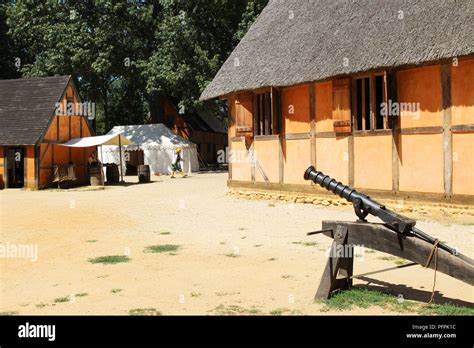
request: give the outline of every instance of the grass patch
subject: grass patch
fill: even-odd
[[[262,314],[260,310],[259,310],[253,306],[250,308],[245,308],[240,306],[234,305],[230,305],[226,306],[222,304],[213,309],[212,311],[217,314],[220,315],[257,315]]]
[[[422,306],[418,312],[419,314],[424,315],[429,315],[450,316],[474,316],[474,308],[464,307],[458,306],[454,304],[450,303],[445,304],[434,304]]]
[[[291,310],[287,308],[279,308],[269,312],[270,315],[274,316],[289,315],[300,314],[300,311],[295,310]]]
[[[291,275],[287,274],[283,275],[282,276],[283,279],[288,279],[292,277]]]
[[[263,244],[257,244],[253,246],[257,248],[263,246]]]
[[[161,232],[158,234],[163,235],[169,235],[172,233],[168,231],[163,231],[165,232]]]
[[[226,245],[226,242],[224,241],[219,242],[220,245]]]
[[[67,297],[61,297],[54,299],[54,302],[57,303],[62,303],[69,302],[70,300],[70,298],[66,296]]]
[[[215,295],[220,297],[223,296],[235,295],[239,295],[241,293],[239,292],[216,292]]]
[[[91,263],[95,264],[99,263],[106,264],[115,264],[119,263],[128,262],[131,260],[128,256],[124,255],[112,255],[110,256],[103,256],[94,258],[90,258],[88,261]]]
[[[239,227],[238,229],[239,231],[243,231],[247,229],[243,227]]]
[[[129,310],[128,314],[132,316],[159,316],[163,314],[155,308],[135,308],[137,309],[133,309]]]
[[[11,316],[18,315],[18,312],[16,311],[3,311],[5,312],[0,312],[0,316]]]
[[[274,261],[278,259],[273,257],[268,259],[266,260],[268,261]]]
[[[269,207],[275,207],[277,206],[273,203],[270,203],[266,206]]]
[[[49,304],[41,303],[37,304],[34,306],[37,308],[43,308],[47,306],[49,306]]]
[[[202,295],[201,293],[197,293],[193,292],[189,295],[191,295],[191,297],[198,297]]]
[[[79,293],[74,295],[77,297],[83,297],[88,296],[88,293]]]
[[[240,255],[235,253],[226,253],[228,254],[224,254],[224,256],[233,258],[237,258],[241,256]]]
[[[399,257],[393,256],[381,256],[383,257],[378,257],[378,259],[386,261],[390,261],[393,262],[398,265],[405,265],[411,263],[407,260]]]
[[[291,244],[296,245],[312,246],[316,246],[319,244],[315,242],[307,242],[297,241],[293,241],[295,242],[291,242]]]
[[[119,288],[115,288],[110,291],[113,293],[118,293],[124,290]]]
[[[99,240],[86,240],[87,243],[94,243],[98,241]]]
[[[387,305],[391,305],[398,304],[397,299],[395,296],[375,290],[361,289],[354,288],[350,290],[337,293],[333,295],[330,299],[324,300],[322,302],[325,306],[325,310],[335,309],[338,310],[349,310],[354,307],[367,308],[373,306],[379,306],[383,308],[387,307]]]
[[[146,247],[144,251],[146,253],[160,253],[171,252],[175,252],[181,247],[178,245],[168,244],[164,244],[162,245],[155,245]]]

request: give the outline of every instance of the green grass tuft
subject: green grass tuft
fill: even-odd
[[[69,302],[70,300],[70,298],[66,296],[67,297],[61,297],[54,299],[54,302],[57,303],[62,303]]]
[[[163,314],[155,308],[135,308],[137,309],[133,309],[129,310],[128,314],[132,316],[159,316]]]
[[[146,247],[144,251],[146,253],[158,253],[173,252],[177,251],[180,247],[179,245],[165,244],[161,245],[155,245]]]
[[[88,293],[79,293],[74,295],[77,297],[83,297],[88,296]]]
[[[213,309],[212,311],[219,315],[258,315],[262,312],[253,306],[250,308],[245,308],[240,306],[234,305],[230,305],[226,306],[222,304]]]
[[[110,291],[113,293],[117,293],[122,291],[124,290],[119,288],[115,288]]]
[[[128,262],[131,260],[128,256],[124,255],[112,255],[110,256],[103,256],[89,259],[88,261],[94,264],[100,263],[105,264],[114,264],[119,263]]]
[[[5,312],[0,312],[0,316],[13,316],[18,315],[18,312],[16,311],[3,311]]]

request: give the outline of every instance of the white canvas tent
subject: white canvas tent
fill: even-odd
[[[175,134],[163,124],[152,124],[148,125],[141,125],[119,126],[114,127],[107,135],[121,134],[132,141],[135,145],[123,146],[122,161],[123,170],[125,170],[125,164],[130,151],[135,151],[142,150],[144,154],[144,164],[149,165],[152,173],[169,174],[171,171],[171,166],[175,150],[181,148],[184,162],[183,171],[188,173],[198,171],[199,167],[197,151],[197,145]],[[120,164],[120,156],[118,146],[104,146],[101,160],[103,164],[111,163]]]

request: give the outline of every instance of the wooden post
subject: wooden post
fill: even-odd
[[[391,122],[392,126],[392,191],[396,194],[399,190],[399,174],[400,156],[401,146],[400,121],[400,117],[395,115],[391,115],[391,111],[389,109],[387,118],[388,117],[392,118]],[[389,88],[390,92],[389,94],[390,100],[394,103],[398,102],[397,87],[396,71],[392,71],[390,74],[389,83]],[[387,105],[389,105],[389,101],[387,101]]]
[[[122,149],[121,140],[121,136],[119,133],[119,152],[120,160],[119,158],[120,165],[120,169],[121,183],[124,183],[123,176],[122,159]]]
[[[451,63],[442,64],[441,71],[442,93],[443,123],[443,146],[444,168],[444,191],[447,197],[452,196],[452,175],[453,169],[452,146],[452,136],[451,125],[452,121],[451,110],[452,103],[451,96]]]
[[[316,98],[315,83],[311,83],[309,88],[310,88],[309,92],[310,96],[310,131],[311,135],[310,142],[310,153],[311,165],[317,168],[316,157]]]
[[[348,229],[346,226],[338,225],[334,235],[334,240],[332,244],[330,254],[319,286],[315,296],[316,299],[328,299],[334,290],[344,290],[352,287],[353,263],[353,246],[348,244]],[[342,250],[343,256],[338,255]]]

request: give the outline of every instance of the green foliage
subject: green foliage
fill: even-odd
[[[94,264],[98,263],[107,264],[114,264],[119,263],[128,262],[131,260],[128,256],[122,255],[113,255],[111,256],[104,256],[88,259],[89,262]]]
[[[268,1],[264,0],[148,0],[142,5],[134,1],[100,0],[34,1],[17,0],[15,5],[4,5],[8,0],[0,0],[0,79],[18,74],[12,57],[19,57],[22,63],[18,72],[22,77],[60,75],[74,75],[83,100],[95,102],[97,115],[96,124],[98,134],[106,132],[115,125],[147,123],[155,96],[170,97],[191,112],[202,105],[198,100],[199,96]],[[224,108],[220,102],[206,105],[215,115]]]
[[[156,253],[173,252],[177,251],[180,247],[179,245],[175,245],[166,244],[162,245],[159,245],[149,246],[145,248],[144,252],[149,253]]]

